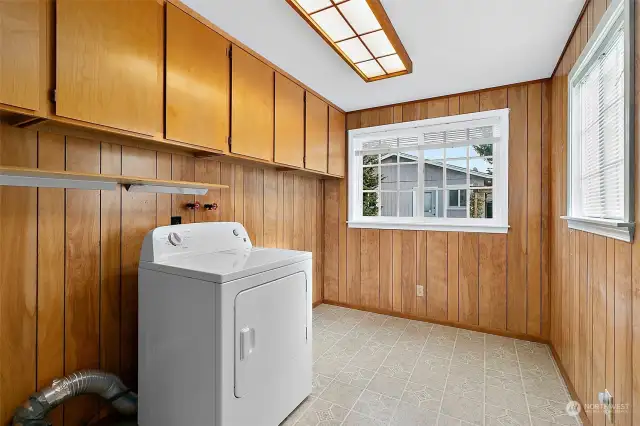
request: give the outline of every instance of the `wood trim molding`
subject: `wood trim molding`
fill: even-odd
[[[581,21],[583,16],[586,12],[589,4],[591,0],[585,0],[583,7],[577,18],[573,28],[569,36],[561,53],[557,60],[557,62],[551,74],[550,78],[555,75],[566,52]]]
[[[390,104],[348,111],[347,114],[359,113],[392,107],[408,105],[429,101],[434,101],[442,99],[446,99],[452,97],[483,93],[484,92],[495,90],[506,89],[538,83],[550,82],[550,78],[544,78],[542,79],[534,80],[514,83],[506,85],[485,88],[464,92],[454,93],[435,97],[423,98]]]
[[[549,344],[552,356],[557,366],[559,372],[566,384],[571,397],[574,401],[578,401],[583,408],[583,403],[578,396],[573,384],[570,379],[569,376],[563,366],[560,358],[553,345]],[[580,420],[584,426],[591,426],[592,424],[588,418],[584,410],[580,410]]]
[[[35,120],[24,120],[20,127],[33,129],[39,131],[45,131],[58,134],[75,136],[88,139],[105,142],[111,142],[173,153],[190,154],[194,155],[199,154],[212,154],[223,155],[222,151],[207,148],[157,137],[140,134],[129,131],[57,116],[53,116],[43,119],[35,115]],[[11,121],[7,120],[10,125]]]
[[[365,307],[360,305],[324,300],[323,299],[322,303],[325,304],[343,307],[353,309],[407,319],[448,326],[489,334],[517,339],[550,345],[549,341],[540,337],[520,333],[494,329],[480,326],[471,325],[453,321],[445,320],[439,320],[430,318],[377,308]]]
[[[175,6],[213,30],[233,44],[241,48],[254,57],[267,65],[279,73],[285,76],[308,91],[321,99],[341,112],[346,113],[345,111],[300,81],[284,70],[257,53],[257,52],[227,33],[217,26],[212,23],[206,18],[179,0],[166,0],[166,2]]]
[[[386,12],[380,0],[366,0],[374,14],[378,19],[381,26],[391,43],[402,60],[406,68],[406,72],[396,73],[386,76],[386,78],[390,78],[396,75],[411,74],[413,70],[413,64],[391,21]]]

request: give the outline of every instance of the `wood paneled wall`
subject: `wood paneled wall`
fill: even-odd
[[[548,82],[534,82],[509,87],[351,113],[347,117],[347,125],[350,129],[510,107],[509,192],[509,234],[491,234],[363,229],[348,229],[346,225],[347,209],[346,183],[342,181],[326,181],[325,186],[325,232],[324,295],[326,300],[481,328],[487,330],[544,338],[549,335],[548,212],[549,141],[550,137],[549,104],[550,88]],[[425,286],[425,296],[416,296],[416,285]]]
[[[566,214],[567,130],[567,109],[568,75],[609,5],[610,0],[590,0],[551,82],[552,89],[551,104],[552,117],[550,202],[551,206],[550,236],[551,244],[551,342],[582,403],[598,403],[597,393],[607,388],[613,395],[615,403],[629,405],[615,414],[615,425],[640,425],[640,366],[640,351],[640,288],[640,244],[637,231],[635,241],[631,244],[592,234],[568,229],[566,221],[559,218]],[[636,222],[640,205],[638,190],[640,166],[640,150],[636,150],[636,200]],[[601,411],[586,412],[593,425],[609,425]],[[636,73],[636,105],[638,101],[638,78]],[[636,13],[640,10],[636,0]]]
[[[16,407],[37,389],[50,384],[52,379],[85,368],[100,368],[121,375],[127,384],[135,388],[137,372],[137,268],[142,239],[151,228],[169,224],[171,215],[181,215],[185,223],[197,221],[237,221],[244,223],[255,245],[314,251],[314,301],[321,301],[323,181],[264,168],[254,168],[47,133],[41,133],[0,125],[0,165],[6,165],[181,180],[196,180],[230,185],[230,190],[215,190],[198,199],[201,203],[218,202],[218,211],[191,211],[183,207],[193,196],[102,191],[0,187],[0,234],[4,237],[0,254],[0,425],[9,422]],[[92,398],[77,398],[50,416],[55,425],[82,426],[97,413],[99,402]]]

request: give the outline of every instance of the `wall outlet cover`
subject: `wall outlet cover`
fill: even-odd
[[[182,223],[181,218],[181,216],[172,216],[171,219],[171,225],[178,225]]]
[[[419,297],[424,297],[424,286],[420,285],[417,285],[417,290],[416,295]]]

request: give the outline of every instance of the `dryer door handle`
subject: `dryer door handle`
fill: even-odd
[[[254,351],[255,347],[255,329],[247,327],[240,330],[240,360],[242,361],[246,359]]]

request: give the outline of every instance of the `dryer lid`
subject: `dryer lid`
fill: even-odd
[[[303,261],[311,258],[312,254],[308,252],[266,248],[253,248],[249,250],[230,250],[208,253],[188,254],[172,256],[161,262],[140,262],[140,268],[149,269],[188,277],[216,283],[224,283]]]

